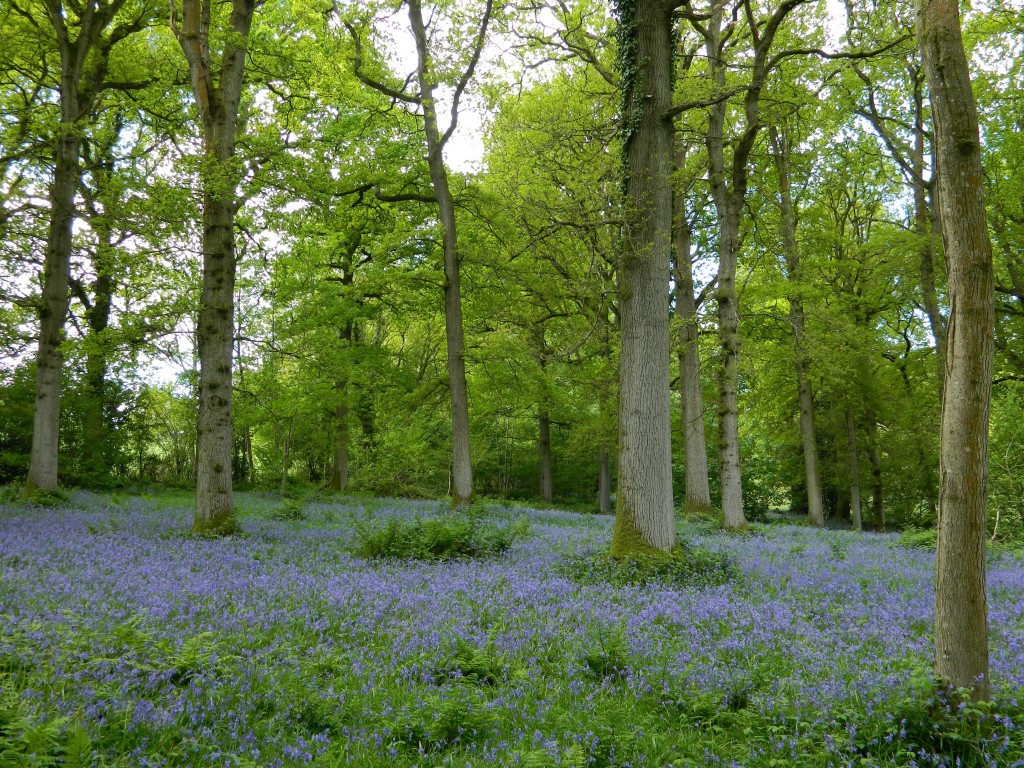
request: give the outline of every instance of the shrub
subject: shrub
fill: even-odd
[[[383,557],[424,560],[444,560],[487,557],[504,553],[515,541],[529,534],[529,525],[525,518],[502,525],[483,519],[482,513],[470,510],[466,512],[453,511],[436,518],[424,519],[418,518],[411,521],[393,518],[381,525],[356,524],[355,529],[358,540],[355,555],[366,558],[379,558]]]
[[[915,675],[914,689],[910,695],[900,699],[882,721],[869,722],[849,731],[853,735],[849,747],[857,754],[899,764],[923,757],[940,758],[935,764],[955,765],[968,768],[993,765],[992,753],[1001,753],[1007,764],[1021,758],[1020,747],[1013,748],[1024,712],[1015,701],[1005,703],[972,701],[969,691],[954,688],[935,681],[927,672],[919,671]],[[852,712],[849,720],[854,722],[858,718]]]
[[[716,552],[694,545],[682,543],[672,554],[658,555],[634,555],[616,559],[605,552],[590,552],[564,560],[560,569],[562,574],[581,582],[597,584],[605,583],[618,587],[630,585],[660,584],[679,587],[700,587],[717,586],[733,580],[738,572],[733,562],[726,554]]]
[[[897,541],[900,546],[924,549],[935,549],[937,542],[937,530],[934,528],[908,528],[901,533]]]

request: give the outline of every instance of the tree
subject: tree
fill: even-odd
[[[36,393],[31,454],[25,492],[28,496],[36,489],[52,490],[57,487],[61,384],[63,368],[61,346],[68,307],[73,225],[77,210],[76,199],[81,181],[80,155],[83,135],[99,94],[110,85],[107,79],[111,53],[117,44],[149,23],[149,8],[145,2],[119,22],[114,22],[127,0],[90,0],[82,5],[69,4],[67,10],[61,0],[45,0],[44,7],[60,59],[59,82],[56,88],[60,104],[59,123],[54,137],[52,181],[49,188],[49,227],[43,271],[43,288],[39,308],[39,340],[36,358]],[[32,9],[12,4],[16,12],[28,18],[35,17]],[[33,26],[41,30],[41,25],[33,20]]]
[[[454,202],[444,155],[445,147],[458,126],[460,101],[471,81],[481,56],[494,9],[492,0],[486,0],[469,46],[469,58],[453,85],[449,126],[442,133],[438,122],[436,90],[442,83],[424,19],[422,0],[405,0],[417,54],[416,79],[419,91],[414,95],[389,86],[367,75],[363,68],[363,52],[359,35],[354,27],[346,22],[356,46],[355,57],[356,75],[367,85],[401,102],[418,107],[422,111],[423,127],[427,150],[427,162],[441,226],[444,261],[444,302],[452,428],[452,503],[456,506],[467,504],[474,494],[469,432],[468,389],[466,379],[458,233]]]
[[[962,40],[958,3],[953,0],[916,0],[917,36],[929,88],[937,151],[939,219],[949,276],[950,310],[940,444],[940,484],[936,570],[935,675],[958,687],[969,688],[976,699],[989,698],[987,615],[984,548],[988,483],[988,442],[994,342],[994,272],[982,187],[981,146],[977,110]]]
[[[672,97],[672,4],[663,0],[621,0],[616,4],[619,15],[619,65],[622,82],[623,114],[624,233],[618,275],[619,311],[621,329],[618,486],[611,554],[621,556],[636,552],[671,552],[676,545],[672,482],[669,360],[670,350],[668,294],[673,215],[671,180],[673,157],[673,127],[669,114]]]
[[[193,525],[194,531],[228,532],[233,526],[232,473],[232,360],[234,332],[235,216],[241,204],[236,189],[242,175],[235,154],[248,39],[257,4],[257,0],[233,0],[219,59],[211,54],[211,24],[219,25],[207,0],[182,0],[180,18],[175,0],[171,2],[171,27],[188,63],[202,134],[204,158],[201,173],[203,192],[203,228],[202,235],[203,269],[202,294],[196,335],[200,365],[197,435],[196,506]]]
[[[788,297],[790,308],[789,317],[793,331],[795,354],[795,368],[798,390],[800,431],[805,470],[805,480],[809,522],[816,527],[824,527],[823,501],[818,463],[818,452],[814,421],[814,406],[806,347],[806,326],[803,299],[800,293],[801,273],[799,245],[797,238],[797,214],[792,192],[791,165],[793,138],[785,131],[770,125],[769,132],[772,155],[779,182],[779,211],[787,278],[792,287]],[[856,498],[857,520],[859,528],[859,498]]]

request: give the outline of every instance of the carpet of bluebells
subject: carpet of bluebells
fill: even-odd
[[[279,519],[277,501],[253,494],[239,497],[241,535],[213,540],[189,536],[190,508],[185,496],[110,497],[75,492],[65,508],[0,505],[0,765],[73,764],[101,766],[551,766],[1024,766],[1024,561],[1008,553],[990,555],[989,576],[994,706],[970,704],[930,682],[933,553],[899,546],[898,537],[767,525],[742,536],[682,525],[687,541],[732,557],[737,575],[725,585],[611,585],[575,580],[565,566],[572,558],[608,545],[611,519],[556,511],[493,509],[495,519],[529,518],[531,532],[499,557],[471,561],[427,562],[359,559],[353,554],[355,531],[370,520],[435,515],[438,503],[351,499],[308,501],[294,520]]]

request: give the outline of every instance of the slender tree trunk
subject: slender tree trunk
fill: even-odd
[[[545,501],[549,502],[553,500],[553,485],[551,439],[550,434],[550,417],[547,410],[540,410],[538,417],[538,440],[539,486],[541,498]]]
[[[872,528],[878,532],[885,532],[884,495],[884,490],[881,451],[878,436],[878,423],[874,414],[870,412],[868,417],[869,429],[869,456],[872,478]]]
[[[789,139],[773,126],[769,130],[775,166],[779,176],[780,188],[779,203],[784,255],[789,286],[790,319],[794,336],[794,355],[799,407],[799,423],[805,470],[805,484],[808,502],[808,520],[814,527],[825,527],[814,419],[813,395],[810,382],[808,358],[806,352],[806,335],[803,304],[801,294],[801,271],[799,247],[796,236],[796,214],[791,193],[790,152]]]
[[[434,92],[435,88],[420,0],[407,0],[410,22],[416,42],[418,61],[417,72],[428,152],[427,159],[443,232],[444,270],[445,277],[444,300],[453,446],[453,463],[452,504],[461,507],[471,501],[474,493],[469,434],[468,391],[465,366],[463,321],[461,308],[460,261],[454,205],[443,155],[443,146],[437,120]]]
[[[343,372],[336,384],[336,391],[339,398],[334,414],[334,447],[331,477],[329,483],[329,489],[333,491],[346,491],[349,480],[349,458],[350,436],[349,413],[349,392],[348,359],[342,362]],[[346,358],[350,353],[350,349],[355,337],[355,327],[353,322],[345,322],[339,334]],[[342,278],[343,285],[351,285],[355,276],[350,264]]]
[[[686,200],[681,193],[675,196],[675,275],[676,307],[679,332],[678,345],[679,387],[682,408],[683,432],[685,457],[685,512],[690,515],[709,515],[713,510],[709,484],[706,442],[703,413],[704,409],[698,343],[698,320],[692,266],[692,232],[686,213]],[[677,150],[677,165],[682,167],[682,150]]]
[[[943,397],[945,376],[946,326],[939,307],[936,283],[936,254],[933,210],[929,202],[929,189],[924,179],[926,132],[923,101],[924,96],[918,83],[914,92],[914,146],[911,156],[913,172],[914,222],[916,234],[921,238],[920,253],[920,276],[923,304],[936,345],[936,365],[938,378],[940,403]]]
[[[673,129],[665,115],[671,103],[673,43],[671,9],[664,0],[642,0],[620,4],[620,50],[624,95],[624,124],[630,127],[624,143],[626,193],[624,235],[618,278],[621,337],[619,419],[619,467],[612,555],[623,556],[638,552],[670,552],[676,545],[672,476],[670,384],[670,340],[668,306],[669,271],[672,231],[672,203]]]
[[[291,429],[283,430],[282,441],[282,470],[280,484],[280,492],[283,496],[287,492],[289,472],[290,456],[289,458],[290,438]]]
[[[107,378],[110,349],[106,335],[109,325],[114,287],[115,252],[109,211],[97,216],[94,206],[90,216],[90,224],[97,237],[96,253],[93,260],[96,277],[92,287],[92,298],[86,313],[89,336],[85,381],[87,393],[83,418],[84,443],[88,448],[83,459],[84,475],[94,482],[108,479],[111,467],[111,452],[110,441],[112,433],[108,412],[110,408]]]
[[[862,500],[860,480],[859,461],[856,427],[852,410],[848,408],[846,412],[847,446],[847,453],[849,464],[850,512],[852,530],[861,531],[863,527],[862,522]]]
[[[42,297],[39,311],[40,325],[36,367],[35,405],[30,459],[25,495],[29,497],[35,489],[54,490],[58,487],[58,457],[63,358],[61,347],[69,301],[70,258],[72,247],[72,226],[75,215],[75,197],[80,181],[79,155],[80,143],[72,119],[61,123],[61,132],[57,147],[54,177],[50,190],[50,220],[44,264]]]
[[[598,505],[599,513],[604,515],[611,514],[612,510],[611,493],[610,456],[608,449],[602,447],[599,452],[598,461]]]
[[[747,525],[744,513],[739,452],[738,407],[738,391],[740,367],[740,346],[738,300],[736,277],[740,244],[739,229],[746,188],[746,158],[734,155],[732,188],[726,181],[724,156],[726,105],[725,101],[710,108],[705,140],[708,152],[710,190],[715,203],[719,229],[719,269],[716,295],[720,354],[717,374],[718,392],[718,448],[720,469],[722,521],[724,529],[743,530]],[[718,88],[725,90],[725,66],[722,57],[721,25],[723,16],[719,11],[708,23],[706,43],[713,79]]]
[[[937,182],[939,216],[948,271],[950,306],[940,444],[940,486],[936,570],[935,673],[955,686],[969,688],[978,700],[990,697],[984,545],[987,511],[989,413],[992,381],[994,325],[994,274],[983,196],[981,153],[977,111],[962,41],[958,4],[953,0],[916,0],[918,41],[931,94],[938,171]]]
[[[347,392],[343,389],[341,394],[342,400],[337,406],[334,413],[335,426],[333,460],[329,489],[333,491],[346,491],[349,480],[349,410],[347,400]]]
[[[255,483],[255,471],[251,430],[247,425],[243,432],[243,448],[246,461],[246,480],[251,483]]]

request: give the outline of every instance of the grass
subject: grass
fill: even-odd
[[[932,553],[887,536],[770,525],[743,537],[684,526],[685,551],[670,563],[613,563],[602,557],[611,532],[608,519],[564,512],[479,507],[466,519],[439,512],[436,503],[314,497],[283,502],[273,495],[239,494],[241,536],[207,541],[189,536],[189,496],[107,496],[72,492],[62,508],[0,504],[0,766],[184,766],[527,766],[1012,766],[1023,763],[1024,564],[1010,556],[990,564],[993,705],[975,705],[929,679]],[[525,527],[506,542],[475,557],[461,549],[466,542]],[[401,553],[362,551],[368,539],[400,539],[410,531],[415,544]],[[459,543],[438,556],[424,554],[437,539]]]

